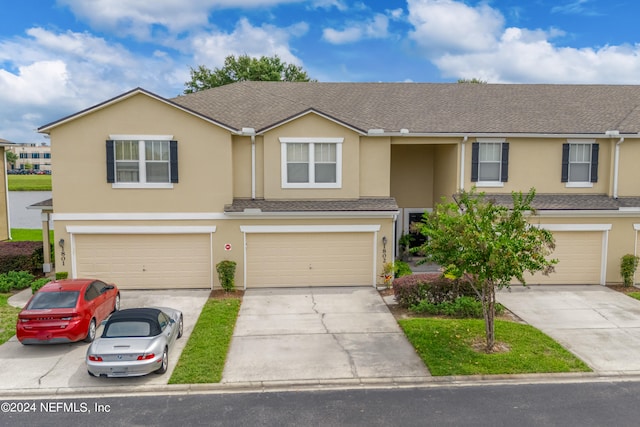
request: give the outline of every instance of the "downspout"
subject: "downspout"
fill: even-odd
[[[620,137],[620,138],[616,144],[615,148],[614,161],[614,177],[613,194],[613,198],[616,199],[618,198],[618,184],[619,164],[620,146],[624,141],[624,137]]]
[[[460,167],[460,185],[459,187],[461,192],[465,191],[464,190],[464,184],[465,176],[464,172],[465,168],[465,145],[468,139],[468,136],[464,136],[462,141],[461,144]]]
[[[242,134],[246,135],[250,135],[251,141],[251,199],[255,201],[256,195],[256,145],[255,138],[256,134],[254,128],[242,128]]]

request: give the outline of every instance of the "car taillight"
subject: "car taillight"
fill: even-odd
[[[76,318],[80,316],[76,313],[75,313],[70,316],[64,317],[61,318],[61,320],[69,321],[70,320],[74,320],[72,319]]]
[[[103,358],[99,356],[93,355],[89,355],[88,358],[90,361],[97,362],[102,362],[103,360]]]
[[[143,360],[147,360],[151,359],[155,357],[155,355],[154,353],[150,353],[148,354],[144,354],[137,357],[137,359],[138,361]]]
[[[23,318],[19,318],[19,322],[28,322],[31,320],[29,319]]]

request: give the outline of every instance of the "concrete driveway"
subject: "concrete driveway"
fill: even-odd
[[[89,344],[84,342],[65,344],[24,346],[14,337],[0,347],[0,390],[9,390],[16,392],[32,390],[126,386],[166,384],[193,329],[202,308],[210,294],[209,290],[126,291],[121,290],[121,308],[153,306],[165,306],[182,310],[184,318],[184,336],[176,342],[174,349],[170,354],[169,369],[164,375],[150,375],[139,378],[96,378],[88,375],[84,359]]]
[[[511,290],[503,289],[497,293],[497,300],[523,320],[551,337],[586,363],[598,374],[605,375],[640,374],[640,301],[602,286],[564,286],[550,285],[548,286],[512,286]]]
[[[306,382],[349,379],[360,382],[372,381],[383,378],[392,379],[426,377],[430,374],[406,338],[378,292],[374,288],[353,287],[325,288],[266,289],[250,289],[245,292],[222,378],[222,383],[283,381],[288,382]]]

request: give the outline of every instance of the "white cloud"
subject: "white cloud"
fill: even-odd
[[[459,1],[449,0],[409,0],[409,20],[415,27],[409,34],[417,46],[440,70],[443,76],[449,78],[476,78],[493,83],[557,83],[576,84],[613,83],[640,84],[640,44],[632,46],[606,46],[600,49],[561,47],[553,44],[553,39],[565,33],[561,30],[553,28],[548,30],[504,27],[504,17],[485,3],[473,8]],[[574,5],[579,7],[583,2],[577,1]]]
[[[323,31],[323,39],[333,44],[343,44],[356,42],[362,39],[380,39],[388,37],[388,31],[389,19],[386,15],[378,13],[374,15],[371,20],[359,22],[351,22],[347,23],[346,28],[341,30],[337,30],[332,28],[325,28]]]
[[[266,24],[259,27],[252,26],[248,20],[243,17],[231,33],[219,32],[203,33],[193,37],[192,44],[195,62],[200,65],[205,65],[210,68],[222,66],[225,58],[229,55],[270,56],[278,55],[285,62],[301,65],[302,61],[293,53],[289,45],[289,40],[292,35],[300,36],[308,30],[307,24],[301,23],[285,29]]]
[[[72,12],[79,18],[87,22],[94,28],[104,30],[116,30],[122,36],[133,36],[139,39],[149,39],[154,31],[161,27],[174,34],[184,31],[206,27],[209,23],[209,14],[213,11],[223,9],[236,9],[266,7],[282,4],[301,2],[305,0],[157,0],[58,0],[58,3],[69,7]]]

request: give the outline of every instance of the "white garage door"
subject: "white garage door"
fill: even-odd
[[[247,288],[264,287],[327,286],[372,286],[374,282],[374,233],[365,232],[347,233],[280,233],[246,234],[246,284]]]
[[[119,235],[115,234],[75,235],[75,263],[76,277],[94,277],[117,284],[121,289],[164,289],[187,288],[211,288],[212,273],[211,234],[158,234],[154,235],[132,234]]]
[[[555,272],[547,276],[538,273],[533,276],[524,276],[528,284],[601,284],[602,269],[603,231],[553,231],[557,249],[549,257],[560,260],[555,266]]]

